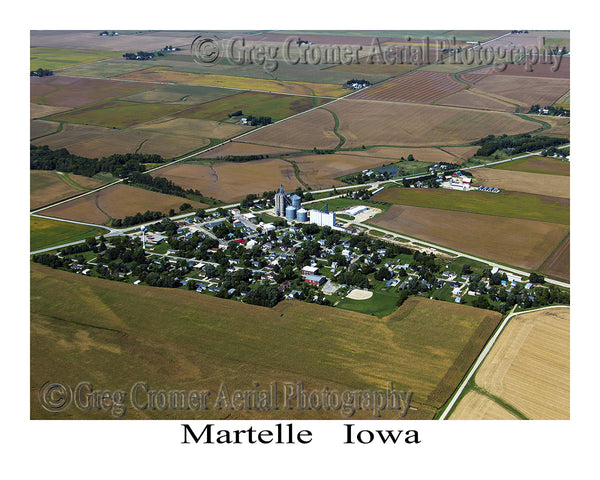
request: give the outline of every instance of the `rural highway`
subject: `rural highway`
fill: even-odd
[[[489,353],[496,341],[507,324],[514,316],[554,308],[570,308],[570,306],[555,306],[545,307],[514,313],[516,306],[516,304],[510,313],[505,318],[489,340],[463,380],[455,392],[450,401],[439,418],[439,420],[445,420],[464,390],[467,384]]]

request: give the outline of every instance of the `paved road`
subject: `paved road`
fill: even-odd
[[[439,418],[439,420],[445,420],[462,393],[466,385],[475,373],[488,354],[508,322],[515,316],[532,312],[554,308],[570,308],[570,306],[556,306],[544,307],[537,309],[513,313],[517,306],[515,305],[510,313],[504,319],[492,337],[488,341],[486,345],[452,397],[450,401]]]

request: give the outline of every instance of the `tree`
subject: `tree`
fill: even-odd
[[[529,277],[529,281],[532,283],[537,283],[542,284],[545,282],[545,278],[541,275],[534,272],[532,272]]]

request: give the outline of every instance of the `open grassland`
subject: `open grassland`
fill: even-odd
[[[199,85],[231,88],[243,90],[253,90],[277,93],[284,93],[336,97],[340,97],[347,94],[347,90],[342,89],[341,85],[306,82],[283,81],[238,76],[184,72],[176,71],[166,67],[157,66],[121,75],[114,78],[151,82],[165,82],[192,85]]]
[[[491,186],[512,192],[521,192],[551,197],[570,198],[570,177],[562,175],[551,175],[536,173],[529,173],[517,171],[488,168],[478,168],[473,170],[474,180],[473,186]],[[502,192],[501,196],[505,196]]]
[[[56,113],[62,112],[70,109],[72,107],[65,107],[46,105],[41,105],[34,103],[30,103],[30,119],[37,119]]]
[[[385,213],[368,222],[373,225],[480,257],[531,270],[536,270],[554,250],[569,231],[568,225],[497,216],[412,206],[392,205]]]
[[[75,224],[31,216],[30,219],[30,251],[34,251],[53,246],[78,241],[90,237],[108,233],[105,229]]]
[[[541,272],[547,275],[570,281],[570,233],[557,247],[539,268]]]
[[[102,126],[112,128],[125,128],[176,113],[187,107],[181,105],[159,104],[153,104],[123,101],[113,101],[101,102],[91,105],[82,107],[62,113],[51,115],[48,119],[56,121],[60,121],[79,124]]]
[[[481,93],[490,95],[502,100],[518,104],[523,111],[528,111],[531,105],[536,104],[544,106],[554,104],[556,100],[566,93],[570,87],[570,80],[567,78],[543,78],[502,75],[487,75],[478,81],[472,89],[473,93]]]
[[[201,104],[181,112],[179,116],[189,118],[222,121],[228,120],[231,113],[242,111],[244,116],[269,116],[276,121],[327,103],[328,99],[264,93],[252,92],[245,92]]]
[[[31,265],[31,418],[111,418],[111,414],[71,409],[62,414],[51,414],[42,409],[37,396],[40,386],[50,378],[58,378],[74,387],[84,377],[97,388],[127,391],[142,378],[153,389],[205,389],[211,392],[206,410],[164,412],[128,409],[125,418],[202,418],[206,419],[281,418],[344,419],[339,411],[309,410],[237,411],[213,409],[222,382],[231,390],[252,388],[255,382],[266,388],[271,382],[303,382],[305,389],[355,390],[384,389],[391,380],[395,390],[414,391],[410,416],[431,416],[431,410],[440,406],[452,392],[500,319],[497,313],[464,306],[421,299],[410,299],[392,315],[382,320],[358,313],[298,302],[284,302],[271,309],[211,297],[184,290],[170,290],[122,284]],[[353,418],[374,419],[371,412],[357,412]],[[382,411],[382,418],[397,418],[397,411]]]
[[[156,88],[138,93],[122,98],[124,100],[149,103],[174,103],[188,105],[194,105],[199,103],[210,102],[225,97],[242,93],[242,91],[212,87],[188,85],[163,85]]]
[[[405,102],[426,103],[432,103],[446,96],[464,89],[466,85],[453,78],[450,74],[417,70],[391,79],[377,85],[364,89],[349,98],[354,99]]]
[[[518,418],[490,398],[471,389],[467,394],[462,397],[459,404],[455,408],[449,418],[451,420],[518,420]]]
[[[491,167],[492,168],[500,170],[508,170],[521,172],[554,175],[570,176],[570,162],[561,160],[557,158],[537,156],[530,156],[509,162],[498,164]]]
[[[249,143],[245,143],[244,141],[232,141],[210,150],[195,157],[195,159],[214,158],[229,156],[260,155],[276,155],[290,153],[298,151],[281,147],[273,147]]]
[[[282,183],[286,191],[291,191],[302,186],[297,179],[292,164],[280,159],[266,159],[249,162],[226,162],[210,165],[178,164],[158,170],[153,175],[164,177],[185,188],[198,189],[205,197],[211,197],[228,202],[239,201],[245,198],[249,193],[261,194],[266,191],[272,191]]]
[[[53,171],[30,170],[30,208],[35,209],[84,192],[98,187],[104,184],[104,182],[88,177],[72,174],[65,174]]]
[[[477,385],[500,398],[531,419],[570,419],[570,308],[556,308],[546,310],[519,315],[513,318],[497,341],[478,371],[475,378]]]
[[[489,134],[510,134],[523,133],[537,129],[540,125],[503,112],[476,111],[471,109],[392,102],[363,101],[345,99],[328,105],[327,109],[333,111],[340,120],[339,133],[346,138],[345,148],[359,147],[366,145],[431,146],[465,144],[484,137]]]
[[[317,109],[268,127],[264,128],[243,137],[245,142],[297,149],[308,149],[312,150],[313,148],[328,149],[334,148],[339,144],[339,139],[334,132],[335,121],[331,113],[323,109]]]
[[[132,216],[139,212],[152,211],[159,211],[165,214],[172,208],[179,212],[179,206],[184,203],[189,203],[195,208],[203,208],[207,205],[180,197],[155,192],[122,184],[118,184],[69,202],[44,210],[44,215],[78,221],[103,225],[109,224],[112,219],[123,218],[127,216]]]
[[[121,55],[113,51],[93,50],[39,47],[30,47],[30,69],[35,70],[39,68],[53,70],[79,64],[93,62],[119,56]]]
[[[66,76],[49,76],[40,78],[30,77],[30,91],[31,103],[71,107],[79,107],[93,103],[131,94],[152,88],[153,85],[134,82],[127,82],[99,79],[70,77]]]
[[[475,191],[466,192],[439,188],[440,189],[399,188],[387,188],[375,195],[372,199],[375,201],[386,202],[399,205],[407,205],[497,216],[516,218],[569,225],[570,221],[569,199],[551,196],[537,195],[518,192],[502,192],[497,194]],[[553,176],[552,178],[564,179],[561,177]]]

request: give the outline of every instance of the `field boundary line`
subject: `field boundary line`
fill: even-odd
[[[555,308],[570,308],[570,306],[565,306],[561,305],[542,307],[537,309],[515,312],[517,305],[515,305],[510,313],[505,318],[488,341],[485,346],[452,396],[450,401],[445,408],[438,420],[445,420],[450,413],[456,403],[460,398],[467,384],[472,378],[487,356],[510,320],[514,317],[522,314],[535,312]]]

